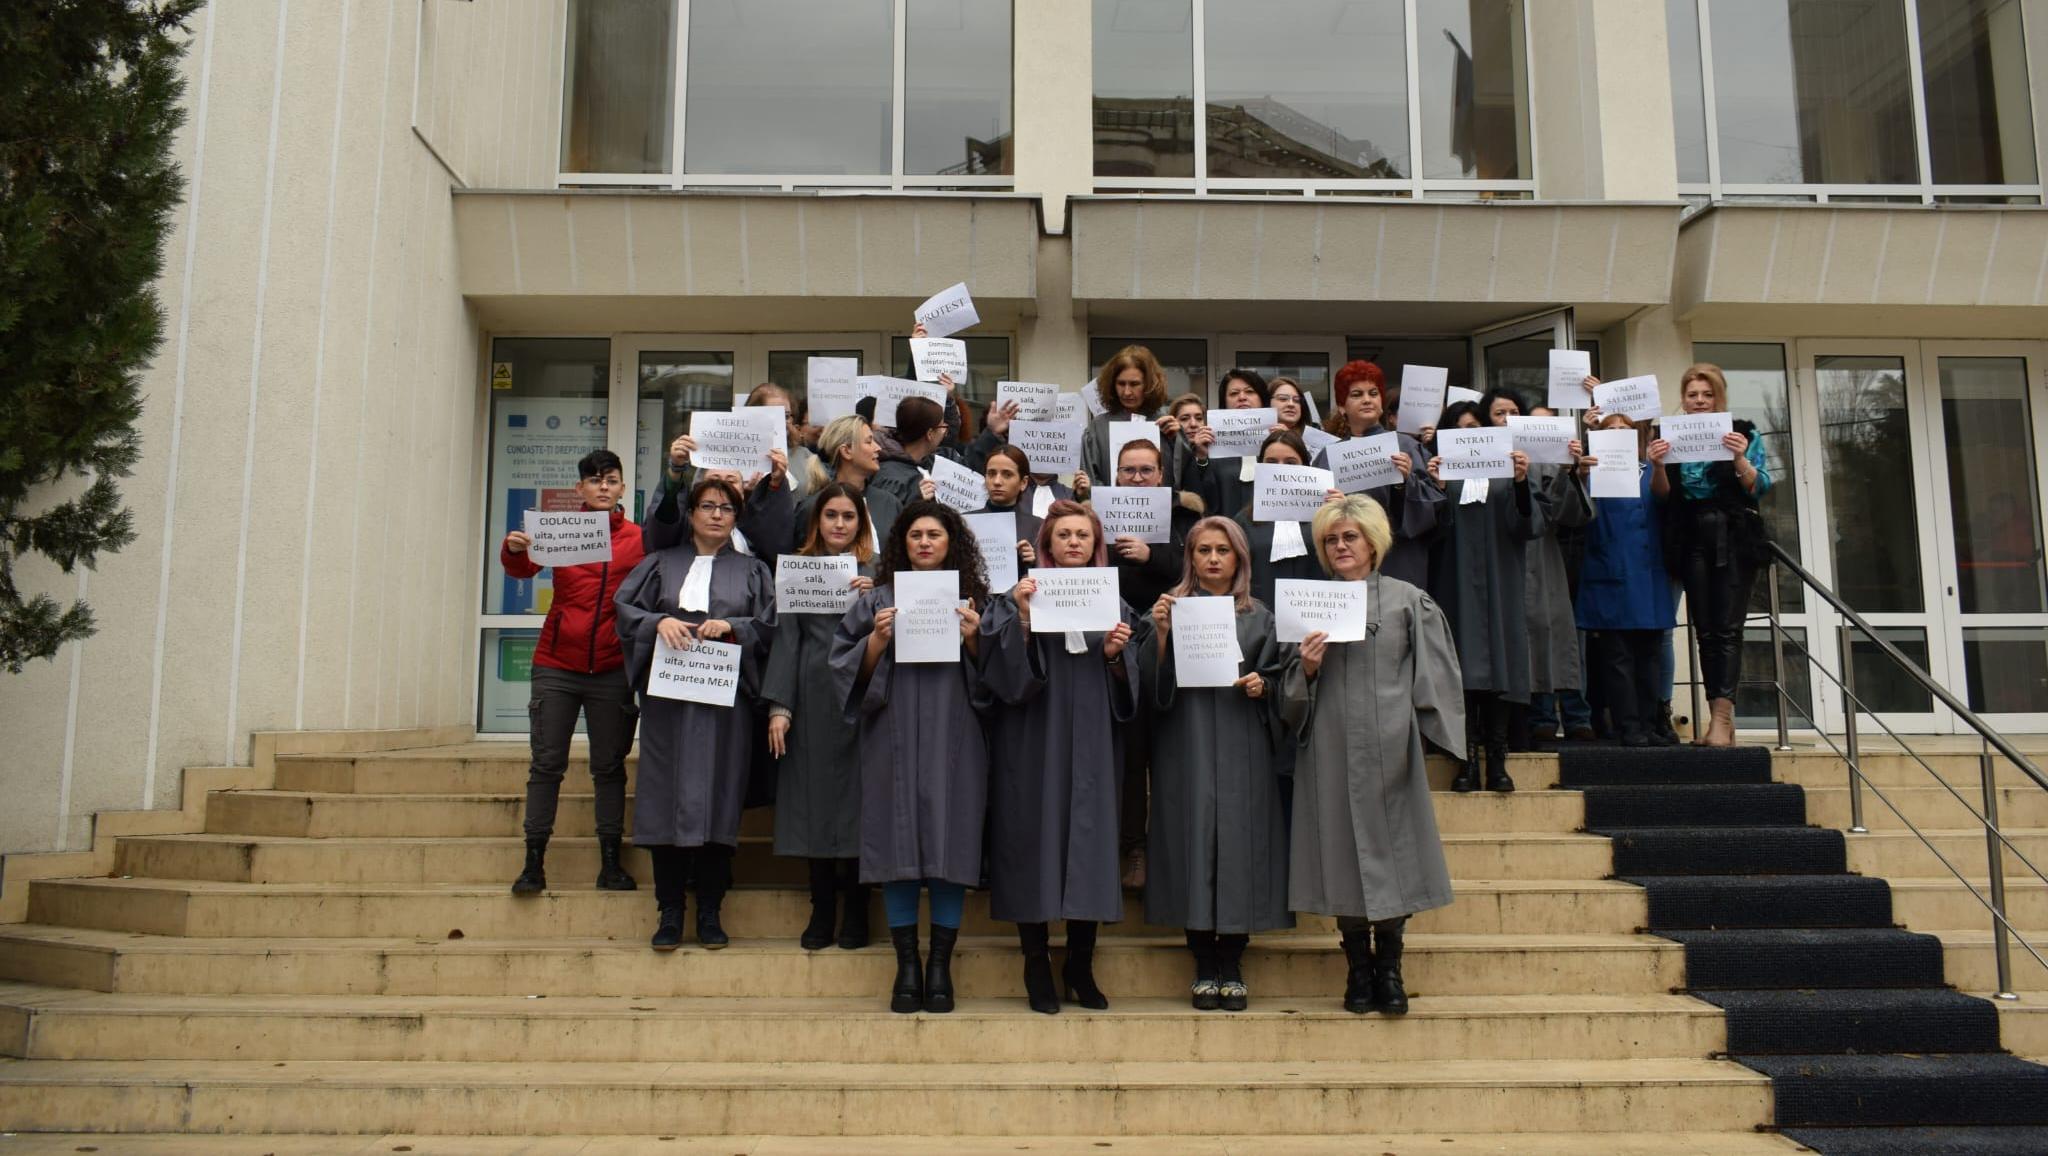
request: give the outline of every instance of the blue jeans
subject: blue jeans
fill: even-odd
[[[1546,735],[1560,728],[1567,732],[1576,727],[1590,727],[1592,722],[1592,709],[1580,688],[1568,688],[1532,695],[1529,719],[1532,730]],[[1578,632],[1578,642],[1582,671],[1587,670],[1586,639],[1584,632]]]
[[[931,920],[934,926],[958,929],[962,923],[966,887],[961,884],[928,878],[885,883],[882,888],[888,925],[892,928],[914,926],[918,921],[920,891],[927,887],[930,891]]]

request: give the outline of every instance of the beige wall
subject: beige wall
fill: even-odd
[[[181,767],[247,761],[250,731],[299,727],[388,727],[465,721],[471,716],[479,389],[476,326],[458,292],[449,175],[412,132],[416,31],[431,33],[417,65],[422,123],[449,161],[473,180],[552,183],[559,6],[551,0],[220,0],[197,18],[187,62],[189,121],[175,147],[189,183],[159,280],[167,337],[144,381],[143,460],[123,489],[138,539],[77,579],[32,566],[23,577],[62,598],[85,592],[99,617],[97,636],[0,683],[0,730],[8,740],[0,851],[79,847],[94,811],[175,804]]]

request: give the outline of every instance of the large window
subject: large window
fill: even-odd
[[[1391,195],[1528,196],[1534,189],[1529,150],[1525,15],[1519,0],[1132,0],[1094,0],[1094,159],[1097,187],[1209,191],[1378,192]]]
[[[2036,203],[2040,197],[2020,0],[1665,0],[1680,192],[1711,197]]]
[[[570,0],[561,183],[795,189],[828,186],[884,188],[1005,187],[1011,183],[1011,0]]]

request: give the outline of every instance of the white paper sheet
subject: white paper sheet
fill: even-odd
[[[1090,408],[1085,402],[1083,393],[1075,392],[1062,392],[1057,395],[1054,414],[1050,420],[1076,423],[1085,426],[1090,416]],[[1092,386],[1088,391],[1092,395]]]
[[[1081,449],[1086,427],[1083,423],[1066,421],[1036,421],[1016,420],[1011,423],[1008,433],[1008,443],[1025,452],[1032,474],[1063,474],[1075,472],[1080,468]]]
[[[735,703],[739,683],[742,648],[736,644],[714,641],[693,640],[682,648],[672,648],[657,638],[646,692],[649,696],[730,708]]]
[[[957,387],[967,385],[969,371],[966,345],[962,340],[938,337],[909,338],[909,346],[919,381],[937,383],[942,374],[949,376]]]
[[[1366,637],[1368,617],[1368,586],[1366,582],[1278,579],[1275,584],[1277,641],[1297,644],[1313,632],[1323,631],[1331,642],[1359,641]]]
[[[1007,593],[1019,580],[1019,565],[1017,543],[1021,540],[1015,511],[963,514],[963,519],[975,537],[984,561],[990,590],[997,593]]]
[[[1439,478],[1443,481],[1471,478],[1513,477],[1514,468],[1510,455],[1513,448],[1511,431],[1504,427],[1437,430],[1436,439],[1440,458]]]
[[[1596,498],[1638,499],[1642,496],[1637,433],[1632,430],[1592,430],[1588,435],[1588,450],[1598,460],[1589,477],[1590,495]]]
[[[1333,445],[1337,444],[1345,439],[1324,430],[1314,425],[1305,425],[1299,432],[1311,457]]]
[[[1159,428],[1152,420],[1140,417],[1134,420],[1116,420],[1108,423],[1109,473],[1115,477],[1123,446],[1134,440],[1145,440],[1156,446],[1162,445]]]
[[[731,413],[756,423],[768,434],[773,448],[786,454],[788,450],[788,410],[786,406],[778,405],[750,406],[742,400],[733,407]]]
[[[809,421],[819,427],[838,418],[853,415],[860,394],[857,382],[859,363],[856,358],[810,357],[807,362],[807,388]]]
[[[1569,444],[1576,436],[1576,420],[1569,417],[1544,417],[1513,415],[1507,418],[1507,426],[1512,436],[1513,448],[1524,453],[1532,464],[1569,464],[1571,460]]]
[[[1237,635],[1234,599],[1210,595],[1177,598],[1172,606],[1170,635],[1175,667],[1175,683],[1180,688],[1228,687],[1238,678],[1242,655]]]
[[[532,540],[527,553],[536,565],[549,568],[610,561],[612,554],[609,511],[550,511],[528,510],[523,513],[523,530]]]
[[[1110,541],[1121,535],[1131,535],[1148,544],[1171,542],[1172,496],[1168,487],[1139,487],[1095,486],[1090,490],[1090,503]]]
[[[765,471],[769,465],[769,452],[774,446],[774,437],[759,420],[747,415],[709,410],[697,410],[690,414],[690,435],[698,445],[691,455],[691,464],[699,469],[734,470],[746,476]]]
[[[1590,352],[1573,349],[1551,349],[1548,356],[1547,407],[1560,410],[1583,410],[1589,406],[1590,398],[1584,386],[1584,379],[1591,374]]]
[[[851,555],[815,556],[784,554],[777,558],[776,605],[780,614],[809,613],[843,614],[857,598],[852,583],[858,573],[858,562]]]
[[[1315,467],[1258,463],[1254,483],[1253,520],[1268,522],[1294,522],[1311,521],[1325,502],[1328,490],[1336,486],[1332,471]]]
[[[987,493],[982,474],[941,455],[935,455],[932,460],[931,475],[938,500],[959,512],[966,512],[980,509],[987,504]]]
[[[1060,391],[1058,385],[1010,381],[998,381],[994,403],[999,411],[1003,405],[1013,401],[1019,404],[1015,419],[1038,421],[1056,420],[1060,417],[1059,410]],[[1082,420],[1079,399],[1076,395],[1073,405],[1075,410],[1072,420]]]
[[[927,299],[914,312],[915,319],[924,326],[928,338],[948,337],[978,324],[980,319],[965,282],[957,283]]]
[[[891,581],[895,588],[894,657],[898,663],[941,663],[958,661],[961,650],[959,607],[959,572],[954,570],[896,572]]]
[[[1659,422],[1659,436],[1670,443],[1671,449],[1663,460],[1667,463],[1732,461],[1736,454],[1722,443],[1722,438],[1733,431],[1733,415],[1726,412],[1665,415]]]
[[[1403,367],[1397,423],[1398,431],[1418,436],[1423,429],[1436,424],[1446,403],[1448,368],[1408,365]]]
[[[1654,375],[1643,375],[1603,383],[1594,389],[1593,402],[1606,414],[1621,414],[1635,421],[1654,419],[1660,416],[1662,412],[1658,382]]]
[[[1112,567],[1050,568],[1034,567],[1028,572],[1039,588],[1030,598],[1032,633],[1108,632],[1121,620],[1117,570]]]
[[[1273,408],[1243,410],[1209,409],[1207,419],[1209,427],[1215,434],[1215,440],[1208,451],[1211,460],[1232,457],[1256,458],[1261,445],[1279,419]]]
[[[1340,442],[1325,451],[1325,459],[1331,468],[1337,487],[1349,494],[1402,482],[1402,478],[1392,459],[1393,454],[1400,452],[1399,435],[1390,431]]]
[[[946,392],[942,387],[912,380],[875,375],[866,375],[857,379],[861,396],[875,396],[874,425],[886,428],[894,427],[897,423],[896,407],[905,398],[914,396],[926,398],[943,406],[946,400]]]
[[[1446,389],[1445,406],[1449,406],[1463,402],[1469,402],[1477,405],[1482,403],[1485,395],[1480,391],[1465,387],[1451,386]]]

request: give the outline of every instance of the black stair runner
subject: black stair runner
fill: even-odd
[[[1848,873],[1842,833],[1807,826],[1802,788],[1774,782],[1767,749],[1569,747],[1560,752],[1560,786],[1584,791],[1587,828],[1614,840],[1615,875],[1647,891],[1649,931],[1685,945],[1688,992],[1724,1010],[1730,1058],[1772,1079],[1777,1129],[1822,1153],[1861,1156],[1952,1153],[1961,1156],[2048,1153],[2048,1068],[2013,1057],[2000,1048],[1996,1009],[1946,986],[1941,941],[1894,927],[1887,883]]]

